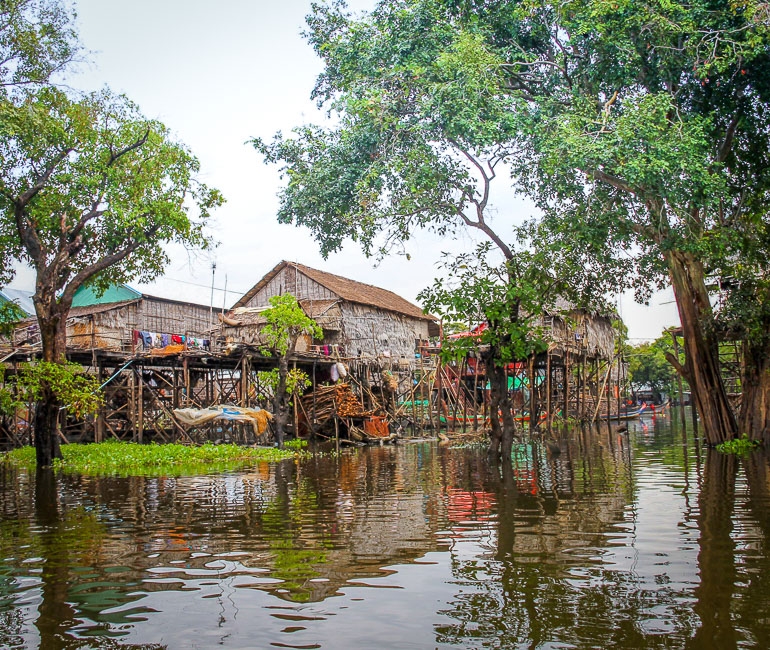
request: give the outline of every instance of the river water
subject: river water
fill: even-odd
[[[632,424],[630,433],[576,430],[558,440],[560,452],[536,442],[516,445],[511,465],[491,469],[482,450],[415,443],[249,467],[216,474],[170,478],[58,476],[4,470],[0,475],[0,647],[337,648],[621,647],[770,648],[770,458],[761,451],[741,460],[696,447],[665,419]]]

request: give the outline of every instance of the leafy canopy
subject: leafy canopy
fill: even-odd
[[[269,301],[270,307],[262,313],[268,323],[259,331],[265,342],[264,353],[269,354],[277,354],[282,356],[293,350],[297,340],[303,334],[311,335],[318,340],[324,335],[316,322],[305,314],[295,296],[287,294],[270,297]]]
[[[185,147],[174,140],[164,125],[144,117],[131,101],[106,90],[73,100],[57,88],[45,87],[28,94],[22,102],[0,102],[0,249],[6,274],[14,258],[34,265],[41,277],[63,292],[62,301],[70,300],[81,283],[91,281],[100,287],[129,278],[145,282],[159,275],[169,260],[162,246],[169,241],[203,249],[211,244],[203,229],[212,209],[223,202],[220,193],[197,181],[198,161]]]
[[[4,301],[0,303],[0,337],[10,337],[14,331],[16,323],[25,316],[25,312],[13,301]]]
[[[493,362],[501,365],[542,352],[547,348],[541,315],[546,303],[554,300],[558,285],[548,273],[544,261],[537,252],[520,251],[513,260],[495,263],[490,244],[486,242],[479,245],[474,252],[453,257],[446,256],[442,262],[445,278],[435,280],[433,285],[423,290],[418,296],[429,312],[439,314],[450,323],[463,323],[465,331],[483,324],[472,336],[448,337],[442,343],[442,352],[445,357],[463,358],[469,351],[481,346],[489,346],[497,351]]]
[[[532,198],[547,216],[546,223],[568,245],[578,238],[598,254],[602,273],[617,265],[617,287],[634,286],[643,300],[651,287],[668,282],[663,256],[673,250],[685,251],[716,269],[761,240],[735,236],[740,221],[766,221],[770,196],[769,49],[770,12],[760,0],[697,0],[690,2],[611,0],[544,2],[529,0],[388,0],[357,19],[340,2],[313,6],[306,35],[325,65],[313,95],[335,118],[335,127],[302,126],[289,137],[278,136],[270,143],[254,141],[269,162],[280,163],[285,180],[278,219],[309,227],[326,254],[339,249],[347,237],[360,242],[366,252],[386,252],[402,245],[417,228],[429,228],[444,236],[467,224],[484,230],[489,181],[501,168],[509,172],[516,189]]]
[[[84,368],[74,363],[55,363],[42,361],[34,364],[26,364],[22,367],[16,383],[16,399],[20,405],[38,401],[42,396],[42,387],[47,385],[56,397],[58,402],[66,407],[69,413],[79,418],[96,413],[102,402],[102,396],[98,379],[94,376],[85,373]]]
[[[271,297],[269,301],[270,307],[262,312],[268,323],[259,331],[266,345],[261,351],[265,354],[275,354],[285,358],[294,351],[298,338],[303,335],[310,335],[317,339],[322,338],[323,332],[316,322],[305,314],[295,296],[288,294]],[[285,371],[285,393],[290,395],[303,390],[312,383],[305,372],[295,368]],[[273,395],[280,390],[281,380],[281,369],[277,368],[270,371],[261,371],[258,375],[261,383],[269,388]]]
[[[0,87],[4,95],[21,87],[47,83],[55,73],[62,71],[76,59],[80,49],[73,26],[75,15],[73,10],[58,0],[4,0],[0,5]]]
[[[673,353],[674,351],[672,342],[669,335],[665,334],[653,342],[645,342],[628,348],[625,352],[628,362],[629,381],[636,390],[649,389],[658,396],[665,392],[670,394],[674,393],[677,376],[673,367],[666,357],[666,352]]]

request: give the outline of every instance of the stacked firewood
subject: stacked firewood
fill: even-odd
[[[322,423],[337,414],[342,417],[362,417],[371,415],[370,411],[366,411],[362,403],[352,390],[350,385],[345,382],[331,386],[318,386],[315,391],[302,397],[302,405],[308,416],[314,412],[317,422]]]

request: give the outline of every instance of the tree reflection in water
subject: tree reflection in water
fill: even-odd
[[[140,647],[163,636],[175,647],[187,643],[234,645],[374,646],[400,640],[437,646],[724,647],[770,647],[766,622],[770,616],[770,464],[762,452],[740,460],[704,450],[702,459],[680,433],[660,424],[624,436],[605,426],[573,431],[549,447],[537,441],[517,444],[511,462],[490,466],[482,449],[451,449],[425,443],[268,465],[212,476],[105,478],[0,472],[0,646],[84,647]]]

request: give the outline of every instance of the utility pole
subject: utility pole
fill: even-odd
[[[215,260],[212,264],[212,281],[211,285],[210,306],[210,323],[212,327],[214,326],[213,313],[213,306],[214,288],[216,265]]]

